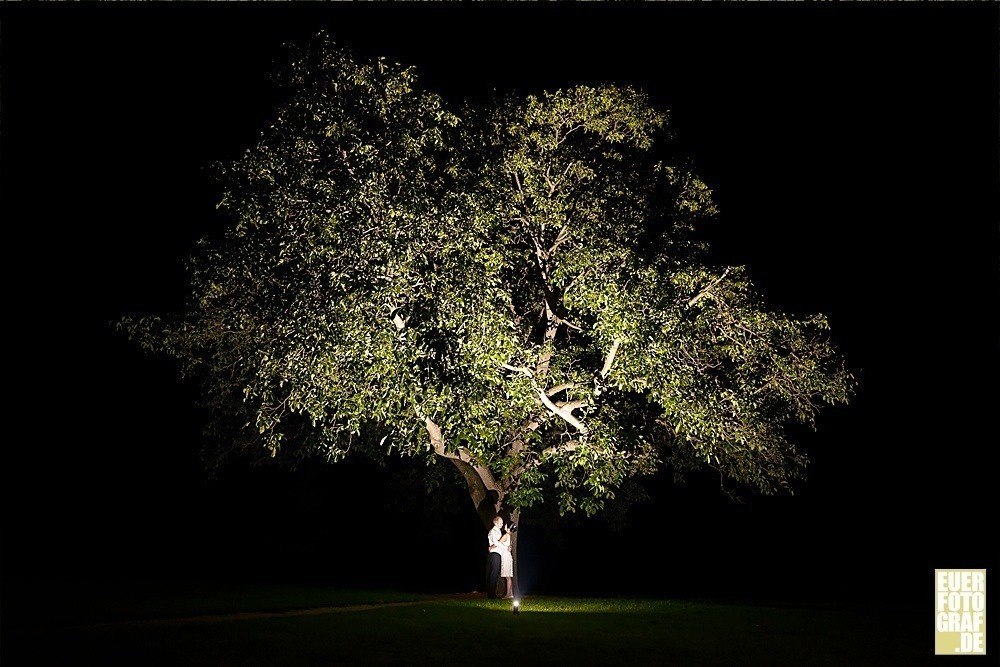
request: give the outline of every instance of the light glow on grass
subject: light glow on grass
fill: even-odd
[[[532,615],[546,613],[562,614],[571,613],[598,614],[624,614],[673,613],[698,607],[698,603],[689,601],[625,598],[615,599],[584,597],[580,598],[556,596],[532,595],[527,607],[521,604],[522,598],[517,598],[519,609],[523,608]],[[477,597],[469,599],[445,599],[435,600],[433,604],[484,609],[498,612],[511,613],[513,606],[508,607],[505,601],[493,600]]]

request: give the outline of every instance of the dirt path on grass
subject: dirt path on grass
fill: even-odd
[[[182,624],[253,620],[292,617],[315,616],[336,613],[364,611],[369,610],[409,606],[446,600],[471,599],[481,596],[479,592],[442,595],[418,600],[384,603],[361,604],[338,606],[318,607],[268,612],[248,612],[148,619],[127,620],[79,625],[75,627],[88,629],[105,628],[174,625]]]

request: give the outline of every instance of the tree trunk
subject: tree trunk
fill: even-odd
[[[493,529],[493,520],[498,515],[504,516],[505,522],[518,524],[520,519],[520,509],[515,509],[510,514],[505,516],[501,509],[508,488],[506,484],[498,483],[486,466],[477,465],[468,452],[460,449],[458,453],[446,452],[440,429],[432,420],[426,419],[427,430],[431,437],[432,444],[439,455],[450,460],[466,481],[470,497],[484,527],[488,530]],[[519,595],[517,568],[517,531],[510,534],[510,548],[513,564],[512,591],[515,596]]]
[[[469,451],[461,446],[454,452],[447,451],[440,426],[431,419],[424,416],[424,422],[434,450],[438,455],[451,461],[465,480],[471,499],[484,526],[488,530],[492,529],[495,516],[502,515],[501,508],[506,492],[512,488],[516,488],[516,479],[498,482],[486,466],[478,464]],[[517,570],[517,531],[510,534],[510,548],[512,559],[512,591],[516,598],[519,594]],[[516,507],[505,520],[509,523],[519,524],[520,510]],[[551,322],[545,339],[550,340],[554,337],[555,326]],[[518,440],[513,447],[513,455],[517,455],[524,441]],[[541,363],[546,373],[550,352]]]
[[[470,497],[484,527],[488,530],[493,527],[493,519],[498,513],[504,490],[488,486],[477,468],[467,463],[456,459],[449,459],[455,466],[466,481]]]
[[[512,589],[515,599],[519,599],[520,595],[518,572],[518,566],[517,551],[518,537],[520,526],[520,509],[515,509],[511,514],[511,522],[517,526],[518,530],[511,534],[511,551],[513,562],[513,574]]]

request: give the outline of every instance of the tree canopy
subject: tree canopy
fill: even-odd
[[[683,471],[710,465],[732,483],[774,493],[799,475],[806,460],[789,435],[790,424],[813,425],[821,405],[848,401],[854,381],[830,341],[826,318],[787,315],[768,307],[742,267],[717,267],[695,228],[716,213],[710,190],[683,159],[671,157],[669,117],[636,88],[612,85],[582,86],[455,107],[421,86],[414,69],[384,60],[359,61],[322,34],[294,51],[282,73],[287,95],[272,123],[239,159],[219,167],[223,209],[231,221],[225,232],[202,241],[192,260],[189,306],[174,315],[127,319],[124,326],[146,346],[178,357],[185,372],[199,378],[219,423],[232,426],[216,433],[226,447],[283,457],[317,453],[334,462],[355,448],[453,461],[482,512],[557,502],[560,511],[595,513],[632,476],[651,473],[662,463]]]

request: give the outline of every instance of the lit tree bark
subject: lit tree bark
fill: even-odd
[[[483,525],[488,529],[492,526],[492,522],[499,510],[502,491],[488,488],[482,478],[473,466],[467,463],[453,458],[449,458],[466,481],[471,500]]]

